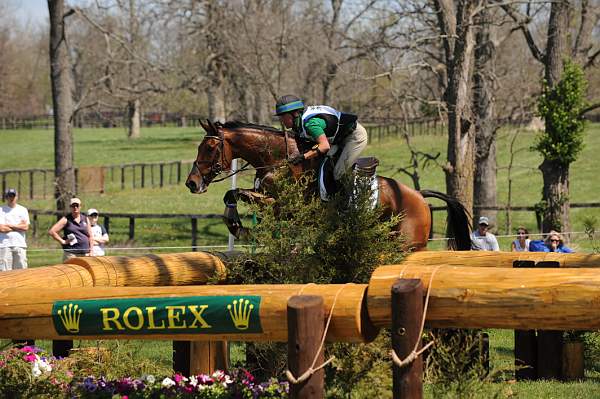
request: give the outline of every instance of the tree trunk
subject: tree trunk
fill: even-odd
[[[465,0],[458,2],[456,9],[456,37],[451,59],[449,62],[448,87],[446,94],[446,100],[448,111],[448,144],[447,157],[448,163],[445,169],[447,193],[459,200],[472,215],[473,205],[473,189],[474,167],[475,160],[474,153],[475,130],[470,105],[471,64],[474,45],[471,16],[475,7],[475,2]]]
[[[542,227],[543,233],[553,229],[566,232],[570,230],[569,203],[569,165],[564,165],[555,161],[545,159],[539,167],[542,173],[544,184],[542,194],[542,199],[547,205],[543,216]],[[569,1],[563,1],[552,2],[548,30],[548,36],[545,61],[545,78],[549,88],[553,88],[560,80],[564,67],[564,58],[568,53],[569,5]],[[546,134],[552,135],[555,129],[550,118],[546,118],[545,123]]]
[[[128,123],[128,139],[138,139],[141,135],[140,127],[141,123],[141,114],[140,109],[141,107],[139,99],[135,99],[128,101],[127,107]]]
[[[212,121],[219,121],[224,122],[226,119],[225,110],[225,106],[224,89],[223,84],[219,82],[218,84],[213,84],[207,89],[208,105],[209,119]]]
[[[543,199],[546,203],[542,220],[542,231],[546,232],[553,230],[568,232],[570,228],[569,220],[568,216],[569,212],[569,203],[568,199],[569,191],[569,166],[558,162],[545,159],[539,167],[542,172],[543,178]],[[569,240],[566,235],[564,240]]]
[[[476,220],[483,215],[487,216],[492,224],[497,226],[497,211],[487,210],[482,211],[477,208],[483,206],[497,206],[496,182],[497,178],[496,151],[496,133],[498,127],[495,120],[495,99],[493,93],[493,78],[495,71],[496,48],[492,39],[492,25],[489,11],[485,8],[478,16],[477,25],[474,70],[474,112],[476,120],[475,127],[475,143],[476,147],[475,162],[474,197],[474,219]]]
[[[64,5],[64,0],[48,0],[48,5],[50,21],[50,69],[52,92],[55,134],[54,139],[55,163],[55,196],[57,210],[66,210],[75,190],[75,177],[73,165],[73,143],[72,126],[73,108],[71,71],[65,34]]]

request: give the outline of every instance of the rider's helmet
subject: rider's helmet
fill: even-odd
[[[277,100],[275,114],[277,116],[282,115],[282,114],[296,110],[301,110],[305,108],[303,100],[298,97],[294,95],[284,95]]]

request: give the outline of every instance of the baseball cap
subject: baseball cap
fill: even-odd
[[[5,197],[10,196],[16,196],[17,194],[17,193],[16,189],[12,188],[10,188],[5,191]]]
[[[75,204],[81,205],[81,200],[78,198],[71,198],[70,203],[70,205]]]
[[[94,208],[90,208],[89,210],[88,208],[87,215],[90,216],[93,214],[99,215],[97,214],[99,214],[98,210]]]
[[[481,224],[485,225],[489,225],[489,221],[488,217],[483,216],[479,218],[479,220],[478,224],[481,225]]]

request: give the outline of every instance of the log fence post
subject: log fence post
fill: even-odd
[[[562,378],[563,332],[552,330],[537,330],[537,375],[538,379],[556,379],[558,380]],[[535,268],[557,268],[561,266],[557,262],[545,261],[535,263]]]
[[[29,180],[30,178],[29,185],[29,198],[32,199],[34,198],[34,172],[33,170],[29,172]]]
[[[159,187],[162,188],[164,184],[164,163],[160,163],[159,168]]]
[[[107,234],[111,233],[110,232],[110,217],[108,216],[104,216],[104,222],[103,224]]]
[[[398,279],[391,288],[392,302],[392,347],[399,359],[405,359],[414,351],[416,342],[419,342],[417,349],[421,349],[421,324],[423,316],[423,286],[420,279]],[[413,361],[401,368],[394,362],[393,367],[393,399],[419,399],[423,397],[423,356],[417,356]]]
[[[6,191],[7,187],[6,177],[6,173],[2,173],[2,193],[4,193]]]
[[[122,164],[120,168],[121,173],[120,178],[121,176],[121,190],[124,190],[125,188],[125,168]]]
[[[537,380],[537,340],[535,330],[514,330],[514,348],[515,370],[515,377],[517,381],[530,380]],[[531,268],[535,266],[535,261],[522,261],[513,262],[513,268]]]
[[[142,164],[141,167],[141,188],[144,188],[145,186],[145,174],[146,164]]]
[[[323,350],[319,351],[320,344],[324,333],[324,304],[322,296],[306,295],[299,295],[290,297],[287,306],[288,341],[288,369],[295,378],[299,378],[311,367],[317,355],[316,365],[321,365],[324,361],[324,355]],[[311,375],[307,379],[296,384],[290,382],[290,399],[316,399],[324,397],[324,370],[320,369]]]
[[[191,243],[192,249],[191,247],[192,252],[196,252],[197,250],[197,234],[198,230],[197,225],[198,219],[192,216],[191,221]]]
[[[181,175],[182,163],[181,161],[177,161],[177,184],[181,183]]]
[[[33,214],[32,233],[32,237],[35,238],[37,237],[38,221],[38,216],[37,212],[34,212]]]
[[[131,216],[129,218],[129,240],[133,240],[134,239],[135,231],[135,217]]]
[[[47,179],[47,172],[45,169],[43,172],[43,199],[46,199],[46,195]]]
[[[22,182],[21,175],[22,175],[21,171],[18,171],[17,176],[18,176],[18,180],[17,189],[18,193],[21,193],[22,191]]]

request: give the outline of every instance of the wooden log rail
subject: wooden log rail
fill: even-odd
[[[502,267],[506,268],[519,267],[549,267],[572,268],[600,268],[600,254],[590,254],[574,253],[570,254],[560,253],[526,252],[503,252],[481,251],[422,251],[410,254],[402,263],[403,266],[435,266],[439,265],[467,267]]]
[[[600,330],[600,320],[597,309],[600,302],[600,274],[597,269],[586,268],[570,269],[518,269],[483,267],[431,266],[408,266],[400,264],[379,267],[374,272],[369,283],[367,300],[368,314],[374,324],[379,327],[388,327],[391,323],[391,303],[390,288],[397,278],[420,278],[426,291],[434,272],[430,301],[426,319],[428,327],[453,328],[543,329],[548,330]]]
[[[96,257],[80,257],[67,260],[65,264],[28,269],[7,271],[0,274],[0,288],[30,287],[51,288],[99,287],[146,286],[164,286],[197,285],[206,284],[209,279],[222,280],[226,274],[225,266],[219,257],[205,252],[191,252],[184,253],[153,255],[146,255],[135,257],[116,256]]]
[[[378,330],[370,324],[363,305],[367,286],[363,284],[331,285],[309,285],[244,285],[212,286],[150,287],[105,287],[57,289],[5,288],[0,290],[0,338],[14,338],[35,335],[31,338],[54,339],[115,339],[194,340],[279,341],[284,343],[287,339],[287,301],[296,294],[323,296],[325,315],[332,311],[332,303],[336,301],[327,337],[329,342],[367,342],[375,337]]]

